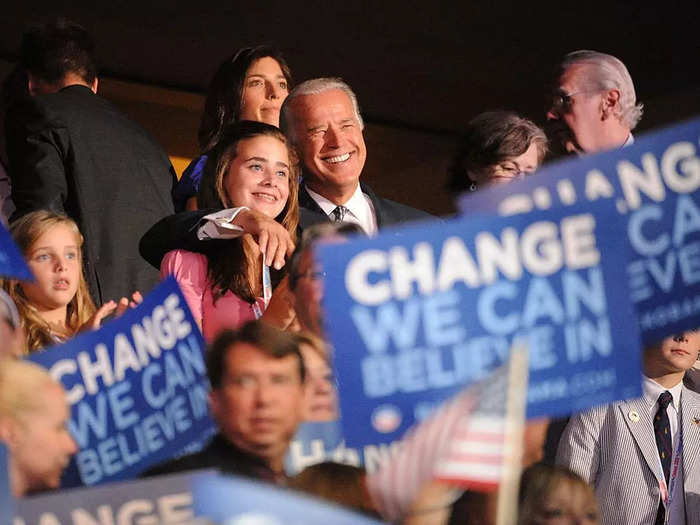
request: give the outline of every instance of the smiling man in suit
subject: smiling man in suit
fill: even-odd
[[[357,223],[369,235],[375,234],[377,230],[392,224],[429,218],[427,213],[377,196],[368,186],[360,182],[367,155],[363,133],[364,125],[356,96],[348,84],[338,78],[317,78],[300,83],[288,96],[282,108],[281,127],[300,152],[303,168],[303,182],[299,194],[300,208],[309,212],[306,218],[318,222],[325,220]],[[307,227],[302,216],[302,227]]]
[[[602,524],[700,524],[700,396],[683,385],[684,374],[696,361],[700,347],[700,332],[692,331],[665,339],[660,344],[644,349],[643,397],[637,399],[604,405],[572,417],[559,444],[557,463],[571,469],[594,486],[601,506]]]
[[[303,230],[315,224],[330,222],[356,223],[367,235],[373,235],[383,228],[402,223],[432,218],[429,213],[377,196],[367,185],[360,182],[367,155],[363,134],[364,124],[355,94],[347,84],[338,78],[316,78],[301,83],[290,92],[282,107],[281,128],[300,153],[303,177],[299,190],[299,229]],[[207,247],[198,241],[236,237],[242,232],[251,234],[257,239],[263,233],[274,241],[277,256],[268,253],[267,263],[279,268],[284,264],[284,258],[292,253],[293,245],[282,227],[274,219],[262,217],[249,210],[216,210],[211,209],[176,214],[160,221],[142,238],[140,246],[142,256],[157,268],[166,251],[177,249],[203,251]],[[230,226],[217,229],[216,223],[231,223],[240,228],[232,233]]]

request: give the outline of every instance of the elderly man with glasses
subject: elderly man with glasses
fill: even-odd
[[[592,153],[621,147],[633,143],[632,131],[642,116],[642,105],[636,103],[635,89],[630,75],[624,64],[613,56],[595,51],[581,50],[566,54],[558,70],[559,74],[555,83],[549,108],[547,112],[552,143],[558,143],[566,153]]]

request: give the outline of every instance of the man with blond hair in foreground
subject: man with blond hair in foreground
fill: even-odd
[[[0,440],[8,447],[10,481],[14,498],[59,488],[61,475],[71,456],[77,452],[77,445],[66,428],[70,413],[63,387],[52,378],[45,369],[33,363],[8,359],[0,361]]]

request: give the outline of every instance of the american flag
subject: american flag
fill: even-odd
[[[495,370],[483,381],[466,389],[436,410],[431,416],[410,430],[403,439],[397,453],[385,462],[373,473],[367,475],[367,486],[377,506],[386,519],[397,520],[406,513],[417,494],[430,480],[439,480],[475,490],[486,491],[496,489],[502,477],[505,454],[506,407],[510,364],[506,363]]]
[[[452,438],[448,444],[444,456],[439,459],[435,468],[436,479],[476,490],[485,491],[496,490],[502,478],[505,453],[506,419],[509,368],[507,364],[498,368],[488,379],[477,386],[472,394],[476,399],[471,413],[459,418]]]

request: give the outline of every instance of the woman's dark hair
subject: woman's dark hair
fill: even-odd
[[[265,57],[271,57],[277,61],[290,89],[292,84],[292,78],[290,69],[286,61],[280,52],[271,46],[262,45],[260,46],[243,48],[233,55],[227,58],[219,67],[213,77],[209,86],[205,102],[204,110],[198,132],[198,140],[201,152],[205,153],[213,148],[220,138],[225,127],[240,119],[241,105],[247,71],[258,60]]]
[[[265,123],[252,121],[241,121],[232,124],[224,129],[220,139],[210,154],[204,168],[197,200],[201,209],[211,208],[222,209],[234,206],[224,189],[224,179],[232,162],[237,154],[237,145],[242,140],[262,136],[269,136],[277,139],[286,146],[290,156],[289,193],[286,205],[275,220],[284,226],[295,244],[299,213],[298,197],[299,175],[299,162],[295,151],[281,131],[276,127]],[[261,274],[260,257],[255,250],[252,239],[249,235],[243,235],[241,242],[216,243],[216,249],[207,252],[209,280],[213,290],[213,296],[215,301],[229,290],[248,302],[255,302],[257,288],[251,283],[257,283]],[[272,268],[274,283],[280,277]]]
[[[476,182],[470,174],[524,154],[533,142],[538,146],[538,161],[542,162],[547,150],[547,140],[543,131],[531,121],[510,111],[490,111],[479,114],[468,123],[460,140],[457,153],[448,171],[449,177],[446,189],[451,192],[458,193],[471,189]]]

